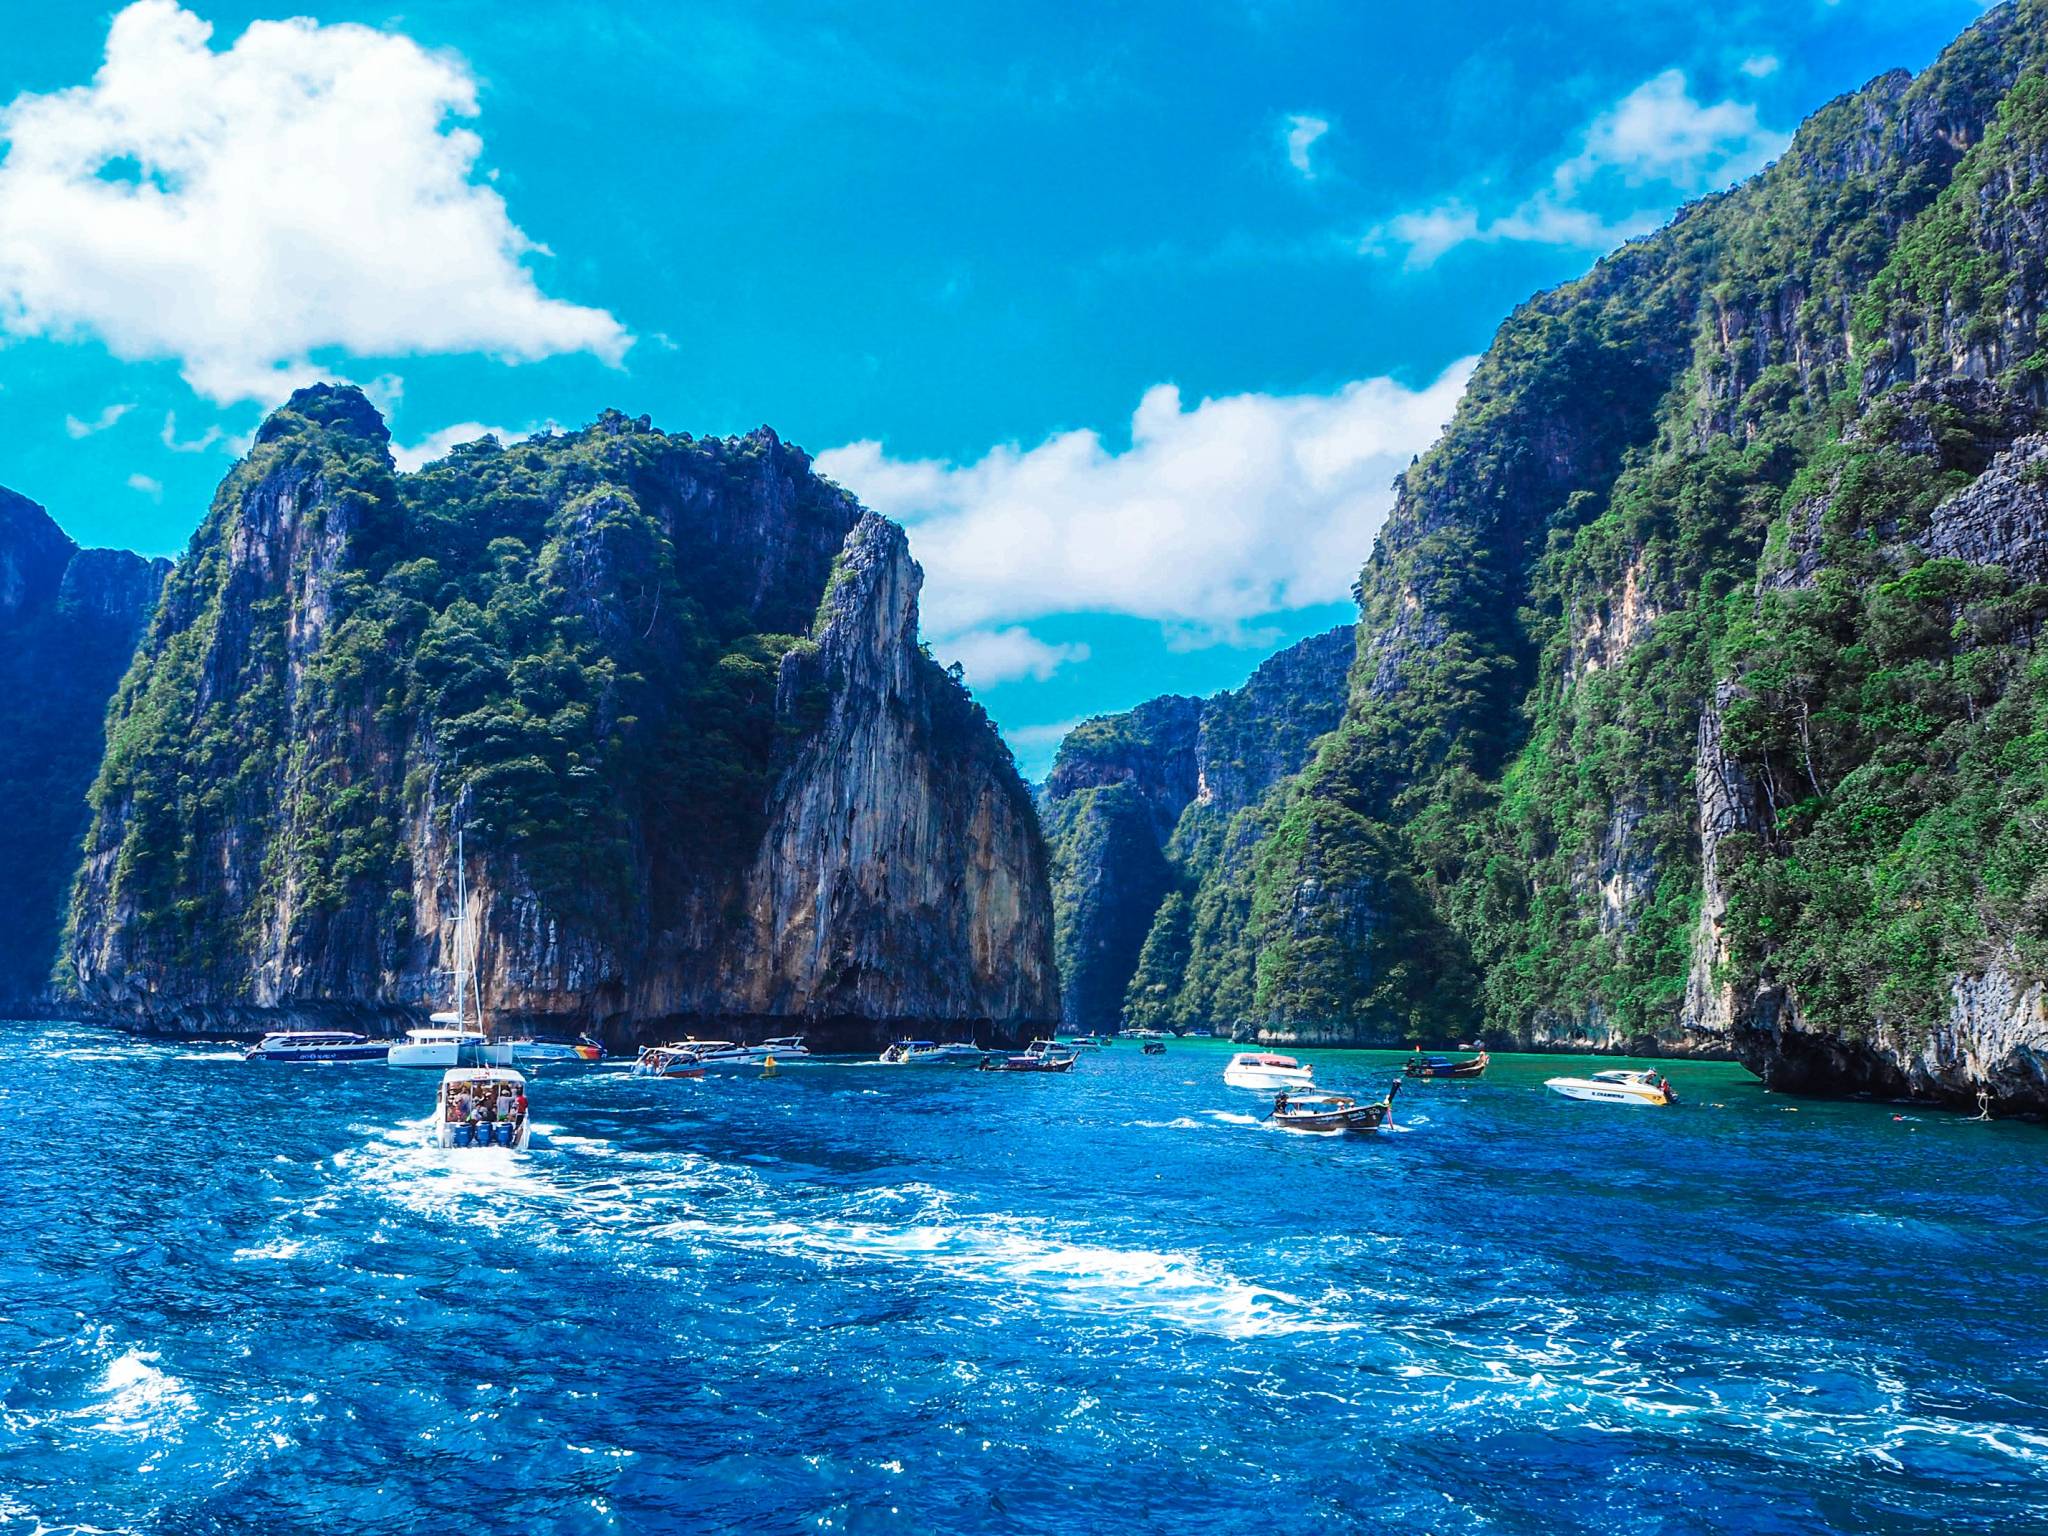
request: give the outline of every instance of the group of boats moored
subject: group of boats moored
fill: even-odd
[[[1465,1058],[1424,1053],[1418,1048],[1380,1099],[1368,1101],[1315,1089],[1312,1067],[1291,1056],[1268,1052],[1240,1052],[1233,1055],[1223,1074],[1227,1086],[1276,1093],[1268,1121],[1282,1128],[1323,1133],[1380,1131],[1393,1125],[1393,1103],[1405,1079],[1438,1080],[1473,1080],[1483,1075],[1491,1059],[1485,1049]],[[1664,1107],[1678,1102],[1669,1080],[1652,1069],[1609,1069],[1582,1078],[1561,1076],[1545,1080],[1546,1089],[1563,1097],[1585,1101]]]

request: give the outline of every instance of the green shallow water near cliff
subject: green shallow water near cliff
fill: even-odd
[[[1405,1089],[1394,1136],[1319,1139],[1264,1127],[1265,1097],[1222,1086],[1228,1043],[1172,1042],[1162,1058],[1122,1042],[1057,1078],[835,1064],[702,1083],[650,1082],[609,1070],[540,1078],[533,1154],[436,1152],[423,1143],[432,1074],[248,1065],[225,1046],[144,1043],[85,1027],[0,1026],[0,1531],[674,1532],[733,1530],[911,1532],[1394,1530],[1435,1533],[2016,1531],[2048,1520],[2048,1195],[2041,1129],[1854,1103],[1786,1102],[1725,1065],[1674,1065],[1687,1104],[1665,1111],[1572,1104],[1539,1088],[1572,1058],[1503,1057],[1484,1081]],[[1374,1089],[1399,1065],[1396,1053],[1304,1052],[1328,1087]]]

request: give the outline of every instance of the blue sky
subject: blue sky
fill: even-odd
[[[325,374],[365,383],[415,454],[479,430],[582,423],[608,404],[699,434],[772,425],[879,509],[904,519],[927,570],[927,634],[956,657],[1034,775],[1067,721],[1162,693],[1232,686],[1271,648],[1349,617],[1348,590],[1386,507],[1386,483],[1447,417],[1466,366],[1512,303],[1583,270],[1603,249],[1769,158],[1806,111],[1895,64],[1919,69],[1980,10],[1967,0],[1717,5],[1201,3],[1054,6],[726,4],[612,6],[472,0],[313,7],[143,0],[132,7],[46,6],[10,17],[0,96],[0,481],[44,503],[79,541],[178,553],[242,438],[296,380]]]

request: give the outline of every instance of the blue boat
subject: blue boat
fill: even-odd
[[[374,1041],[359,1033],[343,1031],[280,1031],[264,1035],[258,1043],[245,1052],[245,1060],[292,1062],[349,1062],[385,1060],[392,1046],[390,1041]]]

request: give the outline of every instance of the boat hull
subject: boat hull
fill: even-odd
[[[1230,1087],[1259,1091],[1270,1091],[1313,1088],[1312,1072],[1306,1068],[1285,1069],[1273,1068],[1241,1068],[1234,1067],[1225,1070],[1224,1083]]]
[[[1270,1117],[1273,1123],[1285,1129],[1323,1133],[1338,1132],[1370,1133],[1380,1131],[1386,1123],[1389,1110],[1388,1104],[1378,1103],[1338,1111],[1298,1113],[1277,1113]]]
[[[413,1069],[446,1069],[461,1066],[511,1066],[515,1059],[510,1045],[438,1042],[402,1042],[391,1045],[386,1060],[391,1067]]]
[[[1550,1091],[1563,1097],[1580,1101],[1656,1107],[1664,1107],[1670,1102],[1662,1092],[1646,1086],[1607,1084],[1575,1079],[1549,1079],[1545,1085]]]
[[[257,1047],[245,1052],[245,1060],[287,1063],[355,1063],[386,1060],[391,1047],[390,1042],[366,1042],[359,1045],[345,1045],[297,1049],[289,1048],[268,1049]]]

